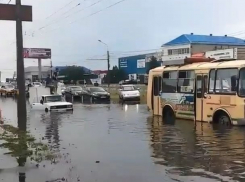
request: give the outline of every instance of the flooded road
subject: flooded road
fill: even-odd
[[[245,133],[244,128],[238,127],[224,128],[198,122],[196,127],[191,121],[177,121],[174,123],[164,124],[160,118],[156,117],[152,118],[147,110],[146,105],[127,105],[113,104],[109,105],[103,104],[85,105],[77,103],[74,106],[74,113],[55,113],[35,112],[28,110],[28,129],[39,141],[47,143],[54,152],[61,156],[56,162],[44,161],[37,167],[35,163],[27,159],[26,167],[19,167],[15,158],[5,155],[6,149],[0,148],[0,181],[9,182],[55,182],[62,181],[75,182],[79,181],[90,182],[151,182],[196,181],[200,182],[227,181],[242,181],[245,177]],[[0,98],[0,104],[5,122],[5,124],[11,124],[17,127],[16,110],[16,100],[9,98]]]

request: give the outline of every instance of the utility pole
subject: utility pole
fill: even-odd
[[[110,56],[109,49],[107,44],[100,40],[97,40],[101,43],[104,44],[107,48],[107,65],[108,69],[106,70],[108,71],[107,75],[108,89],[109,94],[110,92],[110,73],[109,75],[110,67]]]
[[[50,63],[51,65],[51,73],[50,77],[52,78],[52,67],[53,69],[52,63],[52,59]]]
[[[108,71],[107,75],[108,89],[109,94],[110,92],[110,72],[109,74],[110,68],[110,57],[109,50],[107,50],[107,61]]]
[[[17,103],[17,107],[18,125],[19,129],[23,131],[26,131],[27,114],[26,107],[26,100],[25,85],[24,68],[23,49],[23,39],[22,28],[21,9],[21,0],[16,0],[16,34],[17,54],[17,85],[19,92],[18,100]]]

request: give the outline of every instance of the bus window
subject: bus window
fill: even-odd
[[[209,93],[214,93],[215,79],[215,71],[213,68],[211,71],[210,69],[209,78],[209,90],[208,88]]]
[[[171,71],[169,72],[165,72],[163,73],[162,84],[162,92],[165,93],[176,93],[177,79],[177,71]]]
[[[153,80],[153,90],[154,96],[159,96],[161,89],[161,77],[154,77]]]
[[[239,80],[239,96],[245,97],[245,68],[241,68],[243,69],[240,69]]]
[[[179,71],[178,88],[178,92],[183,93],[192,93],[194,90],[194,80],[195,76],[194,71]]]
[[[202,76],[199,76],[198,74],[196,81],[196,90],[197,98],[202,98],[203,93],[202,90],[203,92],[202,85]]]
[[[231,69],[227,68],[229,69],[218,69],[217,71],[216,80],[215,89],[215,93],[230,94],[235,94],[236,92],[236,78],[238,74],[238,69]]]

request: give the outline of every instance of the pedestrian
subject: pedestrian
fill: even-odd
[[[45,80],[46,82],[46,87],[47,87],[51,84],[52,80],[50,77],[50,76],[49,74]]]

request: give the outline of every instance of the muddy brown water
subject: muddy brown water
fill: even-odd
[[[165,123],[158,117],[151,117],[147,110],[146,105],[97,104],[91,105],[85,105],[77,103],[74,106],[74,113],[45,113],[41,111],[37,112],[30,111],[28,105],[28,130],[39,140],[48,144],[54,152],[61,155],[61,158],[54,164],[48,161],[43,161],[37,168],[35,163],[27,160],[25,167],[18,167],[16,159],[3,154],[7,150],[0,148],[0,181],[9,182],[55,182],[62,181],[75,182],[79,181],[92,182],[151,182],[196,181],[200,182],[227,181],[243,181],[245,177],[245,132],[243,127],[229,127],[215,126],[204,123],[199,123],[195,126],[191,121],[185,121],[179,120],[174,123]],[[5,123],[16,126],[16,100],[9,98],[0,98],[0,103]]]

